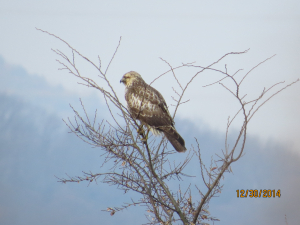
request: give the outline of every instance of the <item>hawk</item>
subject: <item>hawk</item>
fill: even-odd
[[[123,76],[120,82],[124,83],[126,87],[125,94],[125,99],[126,99],[129,111],[134,119],[138,119],[142,124],[147,126],[154,134],[158,134],[163,133],[169,141],[178,152],[184,152],[186,151],[184,139],[179,135],[174,126],[174,122],[169,112],[165,101],[162,95],[155,89],[149,85],[142,79],[141,75],[134,71],[130,71]]]

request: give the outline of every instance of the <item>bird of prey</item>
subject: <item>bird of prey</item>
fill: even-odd
[[[126,87],[125,94],[125,99],[126,99],[129,111],[134,119],[138,119],[142,125],[146,125],[154,134],[158,134],[163,133],[169,141],[178,152],[184,152],[186,151],[184,139],[179,135],[174,126],[174,122],[169,112],[165,101],[162,95],[155,89],[149,85],[142,79],[141,75],[134,71],[130,71],[123,76],[120,82],[124,83]]]

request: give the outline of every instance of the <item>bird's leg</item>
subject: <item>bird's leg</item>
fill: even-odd
[[[142,136],[142,137],[141,141],[144,142],[146,142],[147,141],[150,129],[150,128],[146,126],[147,128],[147,132],[145,132],[143,124],[141,124],[137,130],[137,133]]]
[[[140,134],[143,138],[140,140],[145,143],[148,139],[149,132],[150,130],[148,126],[147,128],[147,132],[144,132],[144,129],[143,132]]]
[[[137,133],[142,136],[143,136],[144,132],[143,125],[142,123],[137,130]]]
[[[147,141],[150,130],[148,127],[146,135],[144,138],[144,141]]]

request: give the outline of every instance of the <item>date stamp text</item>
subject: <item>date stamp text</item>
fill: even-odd
[[[240,190],[238,189],[236,190],[237,194],[237,198],[248,198],[246,197],[255,198],[261,198],[259,197],[265,198],[269,198],[273,197],[273,198],[277,197],[280,198],[281,196],[281,192],[279,188],[277,191],[274,189],[272,190],[270,189],[266,190],[268,189],[261,190],[263,189],[257,190],[258,189],[252,190],[254,189],[246,190],[242,189]]]

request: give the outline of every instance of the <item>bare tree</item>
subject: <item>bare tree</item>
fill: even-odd
[[[65,122],[72,132],[89,144],[102,150],[103,165],[110,165],[109,169],[102,167],[102,171],[97,173],[89,172],[83,172],[84,175],[64,178],[58,178],[60,183],[85,181],[90,182],[94,181],[114,185],[125,192],[132,191],[139,193],[141,197],[118,207],[110,207],[106,209],[112,215],[131,206],[140,205],[145,206],[151,217],[148,224],[173,224],[177,222],[185,224],[206,224],[210,221],[219,220],[209,214],[208,207],[211,198],[220,194],[223,187],[220,181],[225,172],[231,172],[230,165],[240,159],[244,151],[246,140],[248,124],[259,109],[268,101],[283,90],[299,81],[299,79],[286,85],[282,81],[263,89],[254,99],[247,99],[247,95],[243,93],[241,84],[246,82],[245,78],[257,67],[273,57],[273,56],[259,63],[247,72],[241,75],[242,70],[238,70],[232,74],[228,73],[226,63],[223,70],[215,68],[224,58],[234,55],[246,54],[248,50],[241,52],[229,52],[208,66],[200,66],[193,63],[184,64],[174,67],[164,60],[169,68],[166,72],[157,77],[150,85],[157,79],[171,72],[179,88],[174,90],[177,97],[172,99],[176,102],[173,119],[179,107],[187,101],[183,101],[183,97],[192,82],[195,82],[196,77],[209,70],[221,75],[222,78],[204,86],[219,85],[227,90],[239,104],[240,108],[233,116],[229,117],[226,130],[225,147],[208,166],[203,163],[199,143],[195,137],[195,145],[190,146],[189,150],[181,161],[171,161],[172,154],[180,154],[167,149],[167,142],[165,138],[151,137],[147,138],[145,132],[137,132],[140,126],[139,122],[132,118],[126,106],[122,104],[111,83],[108,74],[108,70],[117,52],[120,42],[106,68],[102,68],[100,57],[98,56],[99,64],[94,63],[58,36],[42,30],[37,29],[56,38],[67,45],[71,52],[71,57],[61,51],[52,49],[59,57],[58,62],[63,70],[67,71],[81,80],[81,84],[96,89],[102,93],[111,116],[98,122],[96,112],[93,118],[89,117],[82,102],[83,116],[72,106],[75,116],[73,121],[69,119]],[[97,72],[102,81],[101,86],[91,79],[84,76],[76,64],[76,58],[81,58],[90,64]],[[196,184],[188,181],[192,176],[184,172],[185,168],[195,156],[199,162],[199,176]],[[238,115],[242,115],[242,122],[234,142],[233,147],[229,148],[228,141],[228,134],[233,122]],[[194,73],[186,84],[180,82],[175,72],[182,68],[191,68]],[[191,185],[182,188],[179,182],[183,180]],[[198,188],[201,181],[205,185],[205,189]],[[178,182],[177,186],[169,184],[174,181]],[[107,88],[102,88],[105,84]]]

